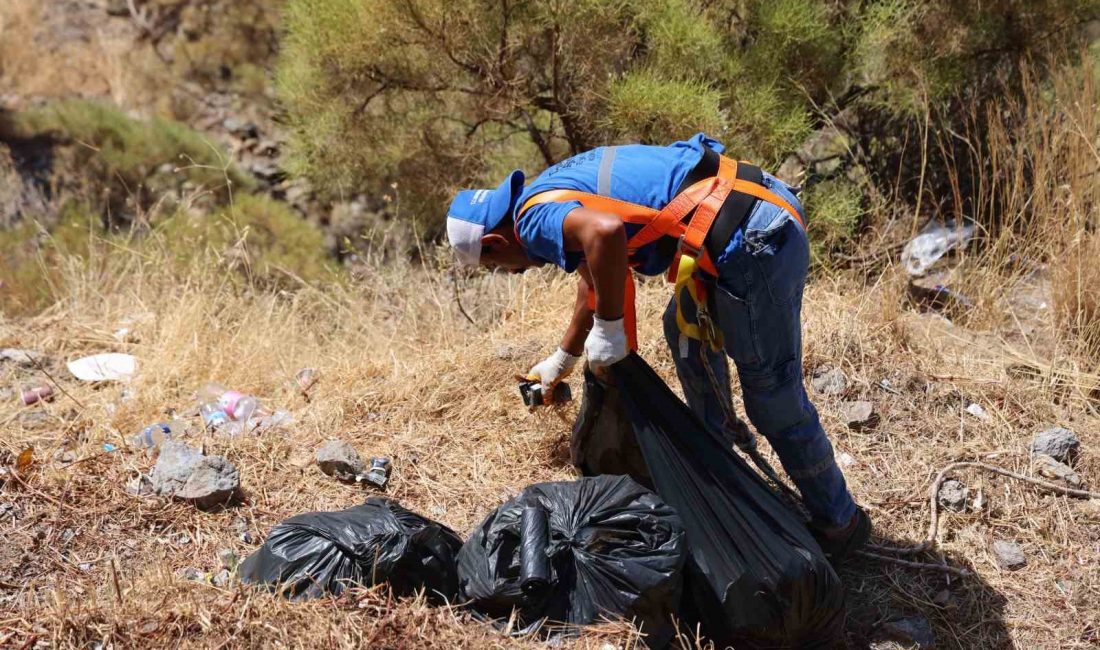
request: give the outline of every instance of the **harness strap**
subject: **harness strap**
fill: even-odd
[[[761,184],[762,177],[759,168],[711,153],[712,157],[718,157],[717,174],[697,181],[681,191],[665,207],[660,210],[607,196],[575,190],[548,190],[530,197],[517,212],[515,220],[517,237],[519,220],[528,209],[541,203],[578,201],[586,208],[616,215],[625,223],[643,225],[627,242],[628,254],[632,256],[637,250],[664,237],[679,239],[679,251],[670,267],[668,277],[670,282],[676,281],[681,256],[685,255],[695,259],[697,267],[713,277],[718,275],[713,259],[726,244],[736,228],[740,226],[755,200],[763,200],[782,208],[792,215],[805,230],[805,224],[799,213],[785,200]],[[632,272],[628,269],[624,291],[624,323],[631,349],[637,350],[635,291]],[[588,296],[588,307],[595,311],[595,292],[590,288]],[[738,218],[718,219],[724,207]],[[697,278],[698,292],[705,297],[705,288],[701,278]],[[736,204],[727,206],[727,200]],[[706,151],[702,163],[707,161]]]

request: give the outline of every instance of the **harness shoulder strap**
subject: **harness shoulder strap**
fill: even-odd
[[[517,220],[530,208],[542,203],[576,201],[588,208],[614,214],[629,223],[642,224],[648,224],[660,212],[652,208],[610,197],[576,190],[548,190],[534,195],[523,204],[517,214]]]

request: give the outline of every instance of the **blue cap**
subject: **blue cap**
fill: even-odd
[[[456,196],[449,208],[447,218],[447,227],[448,239],[460,264],[466,266],[477,266],[480,259],[482,236],[496,228],[511,211],[524,186],[524,173],[516,169],[495,189],[461,190]]]

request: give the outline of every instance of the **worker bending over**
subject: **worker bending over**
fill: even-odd
[[[715,430],[731,434],[727,354],[737,365],[747,417],[773,447],[812,516],[811,529],[828,556],[837,563],[867,540],[872,523],[852,499],[802,379],[801,304],[810,257],[802,207],[791,188],[753,165],[725,158],[723,145],[701,133],[691,139],[666,146],[629,145],[601,147],[558,162],[525,186],[524,173],[515,170],[495,189],[463,190],[452,201],[447,218],[448,238],[461,264],[517,271],[550,263],[578,275],[578,293],[573,315],[557,350],[530,370],[549,388],[568,374],[584,353],[595,371],[623,359],[635,345],[631,269],[646,276],[667,273],[677,286],[664,317],[664,330],[689,406]]]

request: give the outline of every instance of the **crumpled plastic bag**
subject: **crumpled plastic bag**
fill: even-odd
[[[719,647],[802,648],[828,645],[842,632],[845,594],[840,580],[800,518],[777,495],[719,433],[710,431],[639,356],[632,354],[609,369],[613,390],[592,395],[593,384],[587,383],[578,428],[613,437],[606,441],[587,440],[587,448],[603,451],[584,454],[583,472],[627,471],[638,480],[651,479],[658,495],[679,514],[687,535],[690,556],[685,567],[684,620],[683,629],[693,629],[698,622],[704,635]],[[610,451],[616,444],[637,445],[645,461],[644,473],[634,462],[624,463]],[[635,439],[624,443],[623,416],[625,412]]]
[[[243,582],[267,584],[292,599],[314,598],[329,594],[338,595],[350,587],[366,587],[386,582],[397,596],[407,596],[423,589],[429,601],[438,603],[453,600],[457,593],[456,556],[463,542],[449,528],[414,513],[385,497],[372,497],[361,505],[335,512],[311,512],[292,517],[276,525],[262,547],[242,562],[238,575]]]
[[[627,475],[648,489],[653,490],[653,483],[617,386],[598,380],[586,366],[584,373],[584,390],[577,418],[574,425],[570,443],[571,462],[582,476],[613,475]]]
[[[464,545],[459,555],[459,572],[462,595],[476,611],[492,619],[508,621],[515,611],[520,634],[527,634],[547,625],[569,634],[579,626],[611,619],[634,620],[652,647],[664,646],[674,633],[670,618],[679,606],[686,545],[679,516],[657,496],[626,476],[601,476],[574,481],[534,484],[490,514]]]

